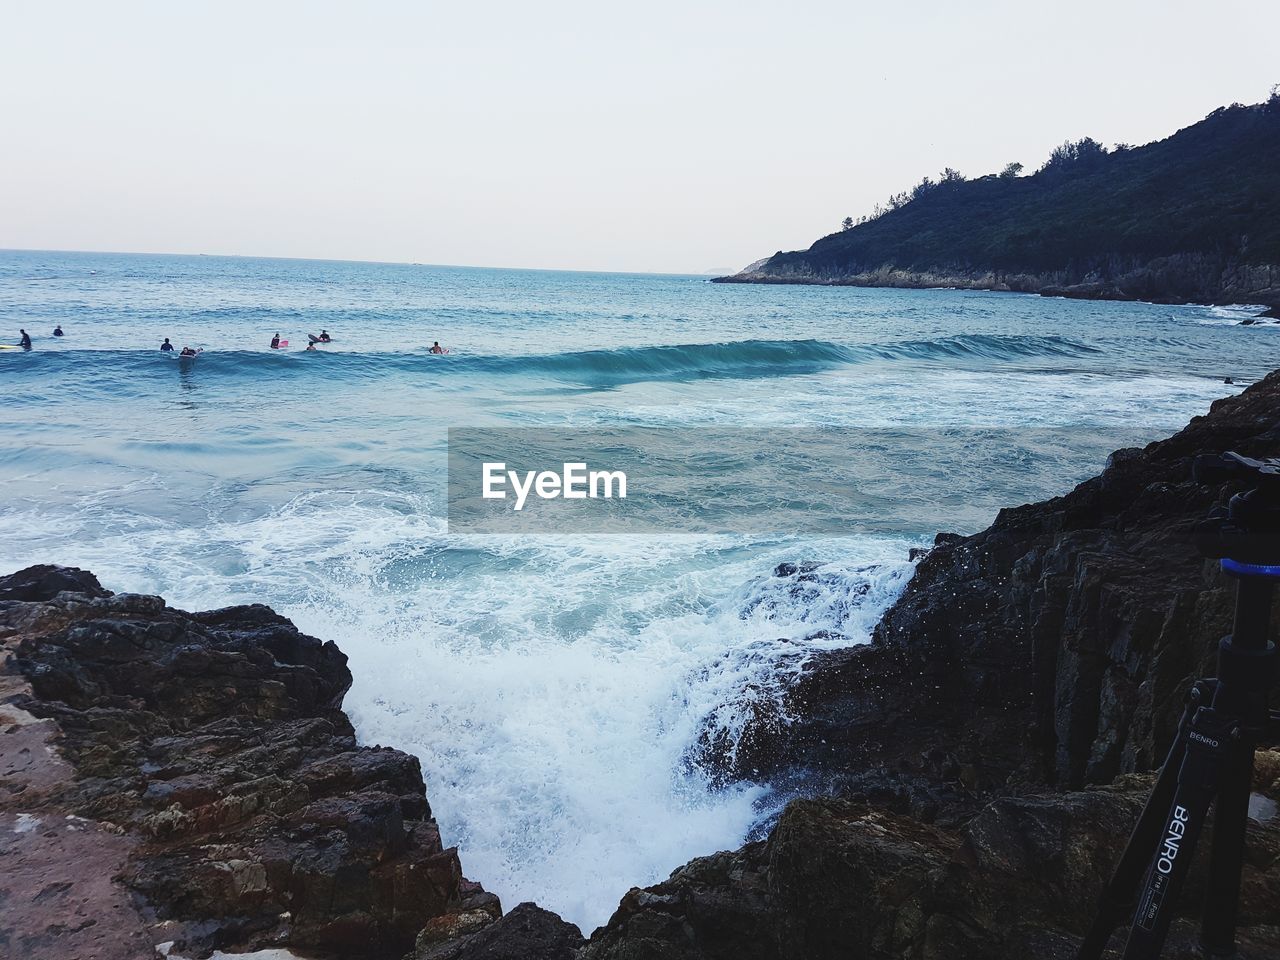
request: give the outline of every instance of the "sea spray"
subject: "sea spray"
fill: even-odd
[[[470,577],[433,576],[397,586],[394,602],[371,579],[289,613],[305,628],[328,621],[351,656],[357,681],[347,702],[363,738],[371,742],[395,743],[420,755],[445,838],[460,845],[466,865],[511,903],[533,898],[588,928],[604,921],[629,886],[657,881],[691,856],[737,845],[760,815],[766,785],[741,784],[712,789],[712,775],[684,761],[709,725],[734,735],[744,720],[745,699],[777,696],[798,664],[792,635],[816,649],[866,641],[870,626],[906,581],[905,543],[886,540],[805,545],[806,556],[858,556],[862,563],[837,562],[830,574],[826,609],[791,593],[792,584],[770,576],[774,564],[795,556],[797,547],[675,538],[660,546],[622,542],[492,542],[490,563],[476,563]],[[747,606],[743,600],[764,589],[776,593],[772,603]]]
[[[349,658],[355,684],[344,702],[363,742],[392,744],[419,755],[445,842],[460,845],[465,868],[510,904],[531,898],[589,928],[605,920],[629,886],[657,881],[691,856],[736,846],[767,809],[767,784],[718,785],[713,774],[686,761],[708,728],[734,737],[752,703],[779,696],[802,653],[865,641],[872,625],[909,577],[908,542],[892,538],[791,542],[726,538],[556,538],[450,537],[423,501],[385,494],[336,492],[327,498],[303,497],[255,519],[211,524],[203,530],[117,527],[116,534],[66,551],[63,560],[95,569],[113,589],[162,593],[176,606],[197,609],[244,602],[269,602],[308,633],[337,642]],[[780,563],[823,562],[821,581],[773,575]]]

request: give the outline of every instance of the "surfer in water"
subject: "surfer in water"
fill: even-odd
[[[441,347],[438,341],[434,341],[432,346],[429,350],[430,353],[435,354],[444,354],[448,352],[447,349]]]
[[[280,345],[280,334],[277,332],[273,337],[270,343],[271,349],[279,349]]]
[[[169,339],[166,337],[161,345],[159,349],[164,352],[170,352],[174,350],[174,348]]]
[[[60,325],[56,325],[54,330],[52,334],[55,337],[63,337],[64,333]]]
[[[308,351],[316,351],[316,341],[312,340],[314,341],[309,342],[305,350]]]
[[[193,358],[197,356],[200,351],[194,349],[188,346],[184,346],[180,352],[179,356],[183,358]]]
[[[331,342],[331,338],[326,329],[322,329],[318,339],[322,343],[327,343]]]
[[[20,328],[21,338],[19,344],[23,349],[31,349],[32,343],[30,336],[25,330]]]

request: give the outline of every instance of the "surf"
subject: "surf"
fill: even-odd
[[[600,388],[643,382],[687,382],[708,379],[763,379],[809,375],[848,366],[878,362],[911,361],[931,363],[967,361],[998,363],[1080,357],[1100,352],[1096,347],[1060,336],[959,335],[929,339],[854,344],[815,339],[779,340],[752,339],[724,342],[650,345],[523,355],[472,353],[457,348],[448,355],[430,355],[425,348],[411,352],[368,352],[332,349],[271,351],[205,349],[200,356],[201,376],[297,378],[326,377],[373,379],[404,373],[444,379],[472,376],[523,377]],[[37,371],[66,369],[71,364],[88,376],[154,376],[167,374],[160,351],[63,349],[25,354],[28,368]]]

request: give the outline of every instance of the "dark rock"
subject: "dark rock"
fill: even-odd
[[[452,937],[440,938],[438,924],[423,931],[410,960],[573,960],[584,941],[577,927],[533,903],[522,903],[497,921],[486,922],[483,917],[475,917],[473,921],[478,929],[468,931],[466,922]]]
[[[67,591],[99,598],[111,596],[92,574],[82,569],[42,564],[27,568],[0,580],[0,600],[39,602],[51,600],[60,592]]]
[[[972,537],[939,536],[902,596],[877,627],[872,643],[815,657],[785,698],[785,723],[760,710],[734,745],[707,738],[699,761],[726,779],[759,779],[840,793],[840,799],[792,802],[766,841],[691,862],[661,885],[631,892],[583,953],[584,960],[767,958],[1072,958],[1151,782],[1150,773],[1167,751],[1190,679],[1210,672],[1217,641],[1230,627],[1232,584],[1194,547],[1193,526],[1234,491],[1193,483],[1190,464],[1196,455],[1236,450],[1255,456],[1280,455],[1280,373],[1274,373],[1236,397],[1217,402],[1176,436],[1138,450],[1117,450],[1100,476],[1053,500],[1002,511],[990,528]],[[1250,824],[1240,915],[1242,956],[1280,956],[1280,820]],[[1204,855],[1200,852],[1165,957],[1194,957]],[[1258,755],[1255,790],[1280,797],[1280,754],[1265,750]]]
[[[999,800],[961,829],[944,830],[860,803],[833,799],[791,803],[768,840],[691,862],[662,884],[628,893],[610,922],[593,935],[580,960],[899,960],[1022,960],[1065,960],[1074,957],[1106,877],[1141,806],[1149,780],[1135,779],[1118,788]],[[1275,857],[1280,829],[1272,825],[1250,833],[1242,909],[1242,943],[1264,957],[1280,943],[1280,931],[1271,925],[1280,865]],[[1197,957],[1194,926],[1186,922],[1177,928],[1164,956],[1184,960]],[[1186,897],[1187,913],[1195,913],[1202,890],[1193,884]]]
[[[430,811],[417,758],[386,748],[359,746],[340,703],[352,680],[344,656],[332,642],[321,643],[262,605],[235,607],[195,614],[168,609],[160,598],[108,593],[85,572],[41,566],[0,580],[0,631],[8,675],[27,684],[10,702],[34,716],[56,722],[61,752],[75,776],[0,800],[0,806],[48,817],[66,811],[129,840],[117,876],[152,920],[154,942],[173,941],[180,953],[287,946],[319,948],[336,955],[400,957],[429,920],[471,910],[500,914],[496,899],[462,877],[455,849],[444,849]],[[59,956],[64,946],[54,937],[43,955]]]
[[[810,574],[819,568],[821,564],[812,561],[799,563],[793,562],[784,562],[777,565],[773,571],[773,576],[777,578],[785,578]]]
[[[792,723],[750,726],[733,754],[710,751],[700,759],[714,767],[729,761],[728,776],[773,779],[809,777],[834,789],[921,812],[940,803],[943,817],[968,817],[988,799],[1003,793],[1047,787],[1075,788],[1154,768],[1168,748],[1189,680],[1209,670],[1217,639],[1230,629],[1231,586],[1214,564],[1201,558],[1190,536],[1194,525],[1230,491],[1193,483],[1189,470],[1194,455],[1234,449],[1257,456],[1280,455],[1280,377],[1278,372],[1214,407],[1171,439],[1112,455],[1102,475],[1051,501],[1003,510],[990,528],[969,538],[947,538],[920,560],[914,579],[876,629],[872,644],[817,656],[787,698]]]

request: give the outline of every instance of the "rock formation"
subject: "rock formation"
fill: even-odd
[[[1191,482],[1193,456],[1232,449],[1257,456],[1280,455],[1280,372],[1212,408],[1169,440],[1114,454],[1102,475],[1053,500],[1002,511],[990,528],[969,538],[942,534],[868,644],[813,659],[779,711],[761,711],[732,754],[709,736],[698,757],[731,777],[801,784],[840,798],[793,801],[766,841],[694,861],[657,886],[629,893],[610,923],[592,937],[583,960],[766,958],[1071,958],[1117,857],[1170,741],[1189,680],[1211,671],[1216,640],[1230,629],[1231,585],[1193,546],[1191,528],[1231,491]],[[1280,957],[1280,822],[1251,823],[1241,918],[1244,957]],[[1191,889],[1167,956],[1192,957],[1199,889]],[[1255,789],[1273,800],[1280,796],[1280,751],[1259,754]]]
[[[352,680],[339,648],[298,632],[289,621],[258,605],[190,614],[168,608],[161,598],[110,593],[85,571],[43,566],[0,579],[0,641],[4,657],[0,708],[4,789],[0,796],[0,904],[0,955],[29,958],[151,958],[158,943],[183,956],[274,946],[323,949],[329,956],[401,957],[430,920],[457,915],[497,917],[498,899],[463,878],[455,849],[444,849],[428,806],[418,760],[394,749],[358,746],[340,703]]]

